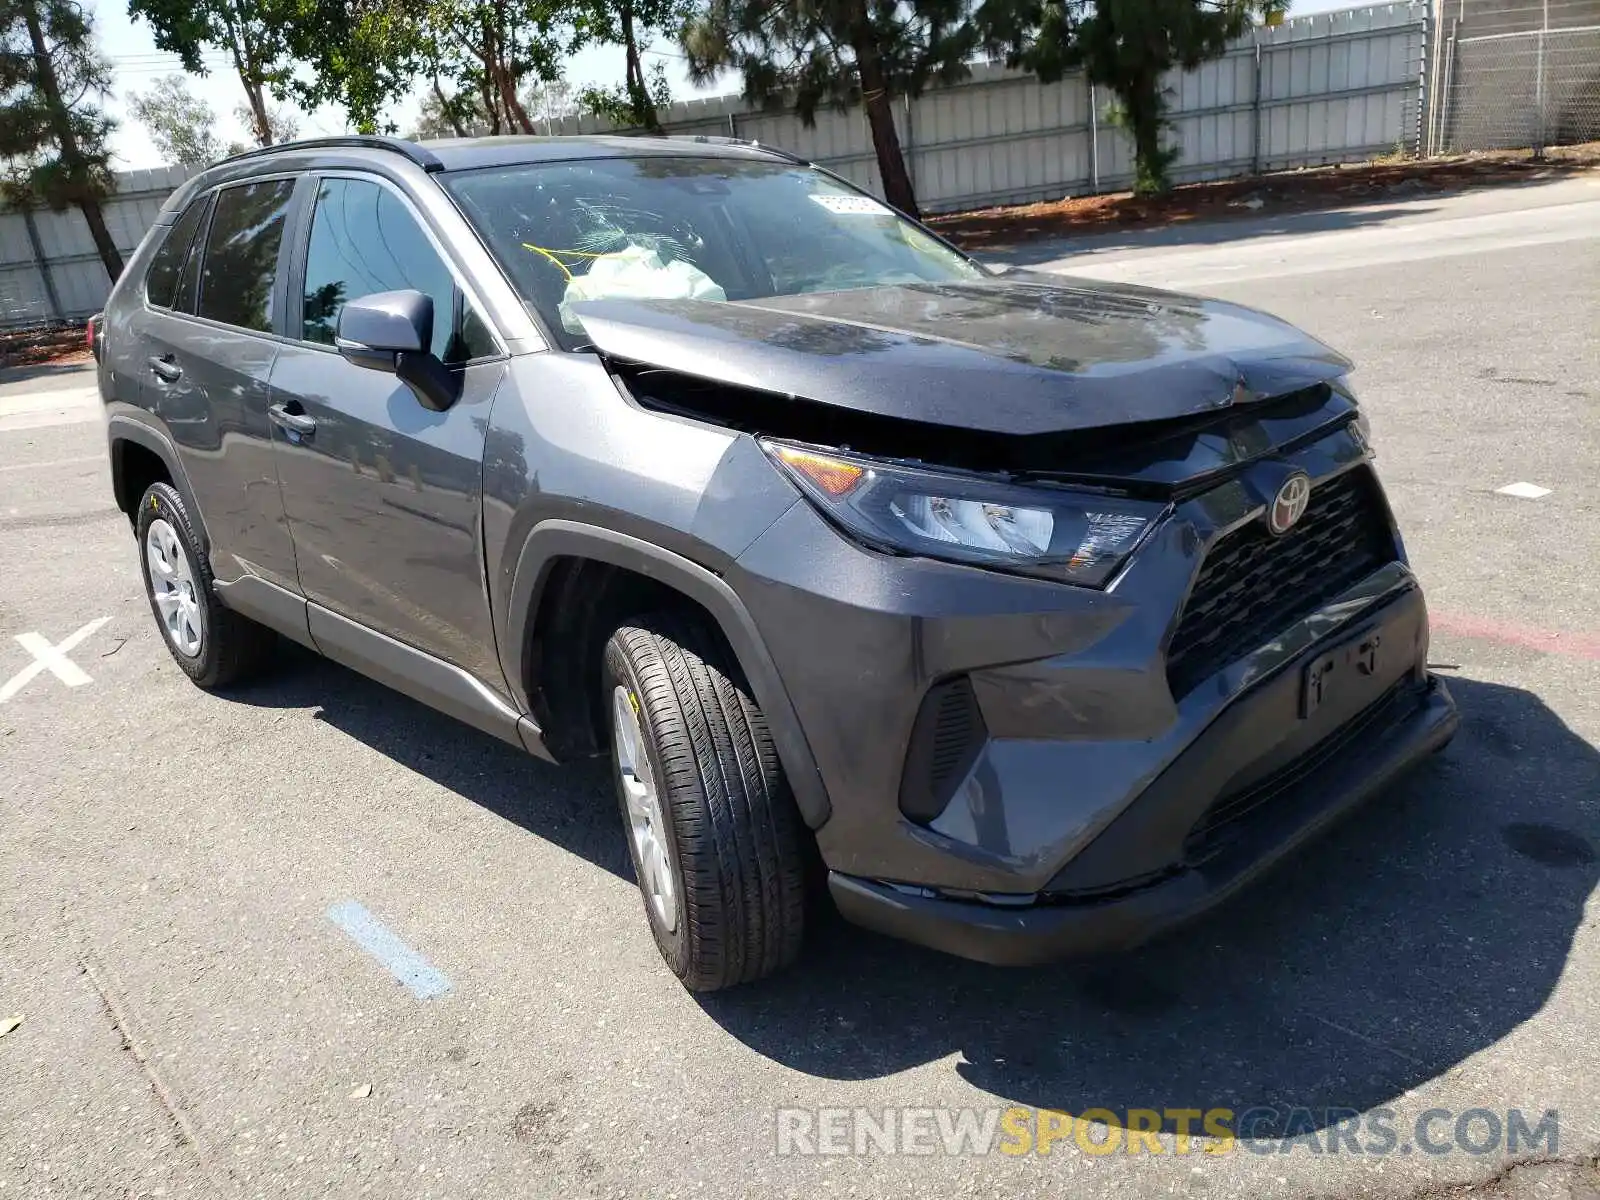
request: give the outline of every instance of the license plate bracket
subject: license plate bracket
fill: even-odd
[[[1342,686],[1355,686],[1355,680],[1372,677],[1378,673],[1383,639],[1378,627],[1370,627],[1353,635],[1334,648],[1320,653],[1303,667],[1300,694],[1299,716],[1303,719],[1309,718]]]

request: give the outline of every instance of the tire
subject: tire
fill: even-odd
[[[277,636],[272,631],[223,606],[216,595],[210,564],[202,551],[180,494],[167,483],[154,483],[145,492],[138,505],[135,525],[142,575],[157,628],[179,668],[201,688],[212,689],[239,682],[258,672],[270,660]],[[167,611],[176,609],[182,618],[175,629],[168,621]]]
[[[783,774],[766,723],[721,635],[696,615],[669,611],[634,619],[615,631],[605,649],[602,671],[606,717],[611,727],[613,773],[632,858],[652,933],[666,963],[690,991],[710,991],[769,976],[794,962],[805,931],[806,833]],[[657,840],[672,888],[670,900],[662,895],[636,829],[639,787],[644,781],[638,766],[648,767],[665,836]],[[626,710],[634,711],[636,746],[627,747]]]

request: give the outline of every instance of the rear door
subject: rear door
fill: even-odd
[[[441,241],[399,188],[373,176],[329,173],[316,178],[314,202],[292,273],[295,291],[289,310],[293,326],[272,373],[273,404],[290,416],[315,423],[311,433],[277,430],[279,471],[304,594],[319,605],[456,665],[503,691],[486,593],[481,532],[482,461],[490,404],[506,370],[504,353],[461,284]],[[445,412],[429,411],[396,375],[346,362],[332,343],[343,304],[371,293],[412,288],[432,297],[435,311],[433,351],[460,379],[459,399]]]
[[[143,406],[159,417],[181,457],[211,539],[212,568],[217,580],[228,584],[249,573],[298,591],[293,551],[279,489],[267,415],[269,376],[280,345],[272,335],[283,306],[279,273],[295,180],[283,177],[227,186],[196,200],[175,225],[170,245],[194,211],[193,236],[180,261],[157,254],[146,280],[147,302],[137,321]]]

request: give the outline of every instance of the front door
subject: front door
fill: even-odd
[[[318,179],[309,230],[295,269],[289,344],[282,346],[271,377],[272,404],[294,419],[275,432],[279,469],[302,590],[309,600],[497,684],[501,679],[484,583],[481,530],[482,458],[490,406],[505,371],[504,355],[460,288],[444,255],[417,213],[396,189],[371,177],[328,175]],[[446,412],[431,412],[395,374],[350,364],[332,346],[343,303],[373,293],[403,289],[418,289],[435,301],[434,353],[461,378],[459,398]]]
[[[147,302],[133,318],[144,406],[155,414],[177,448],[210,537],[213,575],[225,584],[253,574],[291,590],[298,590],[293,550],[280,495],[268,416],[268,383],[281,344],[273,338],[275,301],[280,304],[279,259],[294,187],[293,179],[271,179],[226,187],[194,201],[177,222],[147,276]]]

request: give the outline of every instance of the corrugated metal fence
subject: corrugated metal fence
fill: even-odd
[[[1309,16],[1251,32],[1221,58],[1168,78],[1174,138],[1182,153],[1172,173],[1178,182],[1223,178],[1263,170],[1364,159],[1376,153],[1418,149],[1427,8],[1421,3],[1377,5]],[[897,122],[919,202],[930,213],[1123,189],[1133,180],[1132,142],[1106,115],[1113,98],[1075,73],[1053,85],[1040,85],[1030,76],[990,64],[977,67],[967,81],[898,105]],[[807,129],[793,113],[752,111],[735,97],[675,103],[662,117],[669,133],[747,137],[804,155],[881,194],[867,123],[859,109],[818,112],[815,127]],[[601,132],[610,127],[594,118],[568,118],[553,125],[557,133]]]
[[[1428,10],[1421,2],[1369,6],[1311,16],[1252,31],[1221,58],[1168,79],[1176,143],[1182,151],[1172,174],[1177,181],[1213,179],[1302,165],[1358,160],[1386,151],[1419,149]],[[1107,117],[1111,97],[1076,74],[1047,87],[997,64],[976,66],[970,80],[901,104],[896,114],[919,201],[929,213],[1123,189],[1133,180],[1131,142]],[[110,287],[80,213],[0,214],[0,325],[14,326],[85,317],[98,309]],[[820,112],[809,129],[791,112],[753,111],[735,97],[675,103],[662,117],[670,134],[747,137],[804,155],[881,194],[868,127],[860,110]],[[126,173],[106,216],[118,245],[131,252],[169,192],[192,172],[178,168]],[[593,133],[610,128],[592,117],[555,122],[557,133]]]
[[[81,212],[74,208],[59,213],[42,210],[0,213],[0,326],[21,327],[85,318],[101,308],[111,285]],[[104,208],[106,223],[114,240],[126,258],[137,246],[169,194],[196,171],[178,167],[119,173],[117,194]]]

